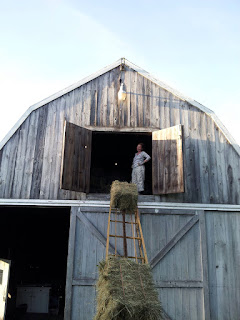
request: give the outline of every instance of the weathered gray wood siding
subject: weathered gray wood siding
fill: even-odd
[[[206,218],[207,241],[208,259],[209,287],[210,299],[211,319],[215,320],[224,320],[239,319],[240,315],[240,275],[239,271],[240,261],[240,212],[216,212],[206,211]]]
[[[126,86],[127,100],[118,105],[117,95],[119,88],[120,69],[116,68],[110,71],[34,111],[30,115],[3,148],[0,155],[0,198],[11,198],[72,199],[81,199],[81,194],[73,191],[59,190],[61,161],[63,142],[63,134],[64,120],[91,129],[140,131],[143,129],[151,131],[165,128],[179,124],[183,124],[183,145],[184,167],[185,193],[162,196],[160,201],[211,203],[219,203],[240,204],[240,157],[227,141],[222,133],[216,126],[211,118],[195,107],[173,95],[129,68],[123,74],[124,82]]]
[[[149,213],[141,213],[141,218],[143,231],[149,262],[152,267],[152,271],[154,279],[164,311],[171,319],[209,319],[209,303],[203,301],[205,294],[208,290],[208,285],[204,289],[204,284],[202,254],[202,240],[199,223],[199,215],[195,212],[168,212],[166,211],[159,214]],[[105,248],[106,240],[103,235],[106,235],[107,229],[108,210],[104,211],[97,208],[78,208],[72,208],[71,239],[69,243],[69,251],[66,299],[65,320],[73,319],[84,320],[92,319],[96,308],[95,296],[96,298],[95,286],[98,275],[97,265],[99,261],[103,259],[105,255]],[[130,256],[135,251],[131,242],[131,248],[128,246]],[[118,248],[121,250],[119,254],[123,254],[123,246],[121,242]],[[154,259],[159,252],[162,256]],[[118,230],[116,234],[122,234],[122,230]],[[161,252],[165,249],[164,256]],[[114,246],[114,239],[111,244]],[[131,234],[131,229],[127,235]],[[209,301],[208,296],[205,300]]]
[[[148,258],[157,290],[165,313],[173,320],[187,319],[218,320],[226,320],[239,319],[240,311],[239,301],[240,297],[240,277],[239,273],[240,257],[240,211],[216,211],[185,209],[162,209],[158,206],[158,209],[141,209],[141,221]],[[69,248],[65,319],[84,320],[92,319],[96,305],[95,299],[96,295],[95,286],[98,276],[97,265],[99,261],[105,257],[105,249],[107,228],[108,208],[86,206],[72,207]],[[119,248],[123,248],[121,242]]]

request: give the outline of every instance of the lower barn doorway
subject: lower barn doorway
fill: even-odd
[[[91,193],[109,193],[111,184],[115,180],[131,182],[131,170],[132,161],[136,151],[137,144],[144,143],[144,149],[151,157],[152,151],[152,133],[125,133],[93,132],[92,141],[91,167],[90,190]],[[152,194],[152,165],[150,160],[145,166],[145,194]]]
[[[31,320],[38,319],[44,320],[47,319],[58,320],[63,319],[64,312],[66,275],[69,231],[70,219],[70,209],[53,207],[49,208],[29,207],[0,207],[1,230],[0,237],[0,258],[11,260],[10,275],[7,306],[6,313],[6,320],[11,319]]]

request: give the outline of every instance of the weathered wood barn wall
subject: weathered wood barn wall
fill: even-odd
[[[202,320],[206,319],[219,320],[227,320],[238,319],[240,315],[240,306],[238,302],[240,295],[240,278],[238,270],[240,263],[240,234],[239,230],[240,224],[240,208],[228,206],[219,206],[217,210],[212,206],[201,208],[186,207],[172,204],[168,206],[159,203],[154,206],[140,204],[141,220],[149,262],[152,268],[152,272],[162,305],[168,320]],[[69,267],[67,289],[68,304],[65,310],[65,319],[93,319],[96,305],[95,300],[96,293],[95,286],[97,279],[97,264],[105,255],[105,239],[101,236],[107,232],[108,207],[89,207],[83,204],[77,207],[72,207],[71,240],[70,238],[69,253],[71,260]],[[111,243],[114,249],[114,239]],[[134,248],[130,248],[134,253]]]
[[[141,221],[150,263],[152,267],[156,286],[166,314],[166,319],[190,320],[201,319],[228,320],[239,319],[240,279],[238,269],[240,262],[240,197],[239,193],[240,173],[240,150],[213,113],[195,101],[189,99],[159,81],[143,70],[123,58],[112,65],[30,108],[8,135],[0,144],[0,216],[6,206],[17,208],[30,206],[34,215],[34,205],[43,210],[50,206],[71,208],[65,307],[65,320],[91,320],[94,313],[95,284],[97,276],[97,264],[104,257],[105,251],[107,220],[109,201],[97,201],[85,200],[85,193],[59,188],[70,181],[63,180],[66,145],[66,127],[75,130],[73,124],[81,128],[77,132],[87,137],[80,149],[71,151],[81,151],[90,145],[89,131],[151,133],[171,127],[181,125],[181,136],[182,148],[184,192],[159,195],[155,192],[155,202],[139,202]],[[127,92],[127,99],[119,103],[118,96],[121,77]],[[87,184],[85,172],[90,168],[86,165],[82,170],[84,183]],[[152,162],[153,166],[158,166],[158,160],[153,157]],[[85,163],[90,163],[88,155],[84,159]]]
[[[239,190],[240,182],[240,165],[239,146],[230,143],[224,132],[214,120],[213,113],[196,102],[185,99],[179,94],[168,88],[145,72],[128,62],[124,60],[124,71],[120,70],[122,59],[112,67],[106,69],[77,85],[55,95],[33,107],[33,109],[8,140],[4,141],[0,153],[0,198],[49,199],[80,199],[83,193],[60,189],[60,177],[63,148],[64,120],[94,131],[137,132],[151,132],[181,124],[183,129],[183,156],[185,192],[161,196],[161,201],[211,203],[219,203],[240,204]],[[127,92],[127,99],[119,104],[118,97],[119,83],[120,77],[123,81]]]

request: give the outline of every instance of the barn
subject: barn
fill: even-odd
[[[240,148],[214,113],[199,103],[185,96],[126,59],[122,58],[116,62],[71,86],[30,107],[0,144],[0,216],[1,220],[0,247],[0,319],[9,319],[27,305],[27,314],[55,314],[57,319],[74,320],[92,320],[95,310],[95,285],[97,277],[97,265],[105,253],[110,186],[113,180],[131,181],[131,164],[137,143],[143,142],[152,160],[146,164],[145,194],[139,196],[138,204],[148,257],[152,267],[154,279],[165,314],[165,319],[202,319],[231,320],[240,318],[240,277],[239,273],[240,255]],[[118,95],[121,87],[123,98]]]

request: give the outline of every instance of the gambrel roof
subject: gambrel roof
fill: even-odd
[[[93,74],[64,89],[37,103],[28,108],[26,112],[23,115],[8,133],[0,143],[0,151],[2,148],[21,125],[33,111],[62,96],[81,86],[94,79],[123,64],[129,67],[144,77],[148,79],[162,88],[168,91],[173,94],[180,99],[189,103],[205,113],[212,118],[215,123],[221,130],[228,141],[233,147],[237,152],[240,156],[240,148],[239,146],[226,128],[213,111],[207,108],[198,102],[194,100],[189,97],[184,95],[175,89],[169,86],[165,83],[157,79],[152,75],[146,71],[124,58],[122,58]]]

